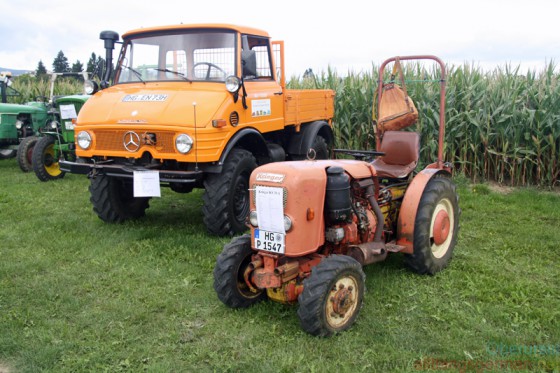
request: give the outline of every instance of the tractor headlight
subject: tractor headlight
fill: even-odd
[[[175,144],[177,150],[182,154],[184,154],[188,153],[191,149],[193,144],[193,140],[192,139],[189,135],[185,134],[181,134],[176,137]]]
[[[24,123],[23,121],[18,119],[15,124],[17,130],[18,128],[18,130],[21,129],[23,127]]]
[[[92,140],[91,135],[86,131],[80,131],[77,136],[77,143],[79,147],[85,150],[89,148],[91,146]]]
[[[51,121],[50,124],[50,128],[52,129],[56,129],[59,125],[60,124],[56,121]]]
[[[230,93],[234,93],[238,91],[241,85],[240,81],[238,77],[231,75],[233,76],[230,76],[226,77],[225,82],[226,88]]]
[[[86,80],[84,83],[84,90],[87,95],[91,95],[97,92],[99,87],[98,86],[96,82],[92,80]]]
[[[250,224],[254,227],[258,227],[258,225],[257,212],[253,210],[253,211],[250,212],[249,218]]]
[[[292,222],[290,218],[286,215],[284,215],[284,228],[286,232],[290,231],[290,230],[292,227]]]

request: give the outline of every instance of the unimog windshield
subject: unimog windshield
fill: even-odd
[[[198,30],[181,30],[174,33],[144,35],[140,35],[125,39],[115,77],[115,83],[120,83],[166,81],[201,81],[224,82],[227,76],[235,75],[235,55],[236,35],[233,31],[215,30]]]

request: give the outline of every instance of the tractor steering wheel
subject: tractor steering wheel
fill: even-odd
[[[200,62],[193,65],[193,69],[196,69],[197,66],[202,65],[207,65],[208,67],[206,72],[206,76],[205,78],[206,80],[210,79],[210,73],[212,69],[213,68],[217,70],[223,74],[223,78],[224,80],[227,74],[223,69],[216,65],[212,63],[208,62]]]

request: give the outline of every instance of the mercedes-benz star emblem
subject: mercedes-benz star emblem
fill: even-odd
[[[124,133],[123,140],[123,144],[127,151],[132,152],[136,152],[140,147],[140,138],[138,134],[132,131],[131,131]]]

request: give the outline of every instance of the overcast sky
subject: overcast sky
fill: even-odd
[[[267,31],[273,40],[285,40],[287,76],[300,75],[309,67],[316,72],[325,71],[330,66],[340,74],[368,69],[395,55],[434,54],[451,64],[469,63],[486,69],[508,64],[540,70],[550,61],[560,62],[560,1],[556,0],[396,0],[392,1],[312,0],[257,1],[253,0],[154,0],[150,1],[108,0],[85,1],[81,0],[0,0],[0,66],[4,68],[35,70],[40,59],[49,71],[58,52],[62,50],[71,65],[79,59],[85,66],[92,52],[104,56],[103,46],[98,34],[103,30],[114,30],[121,35],[128,30],[144,27],[184,23],[229,23],[254,27]]]

